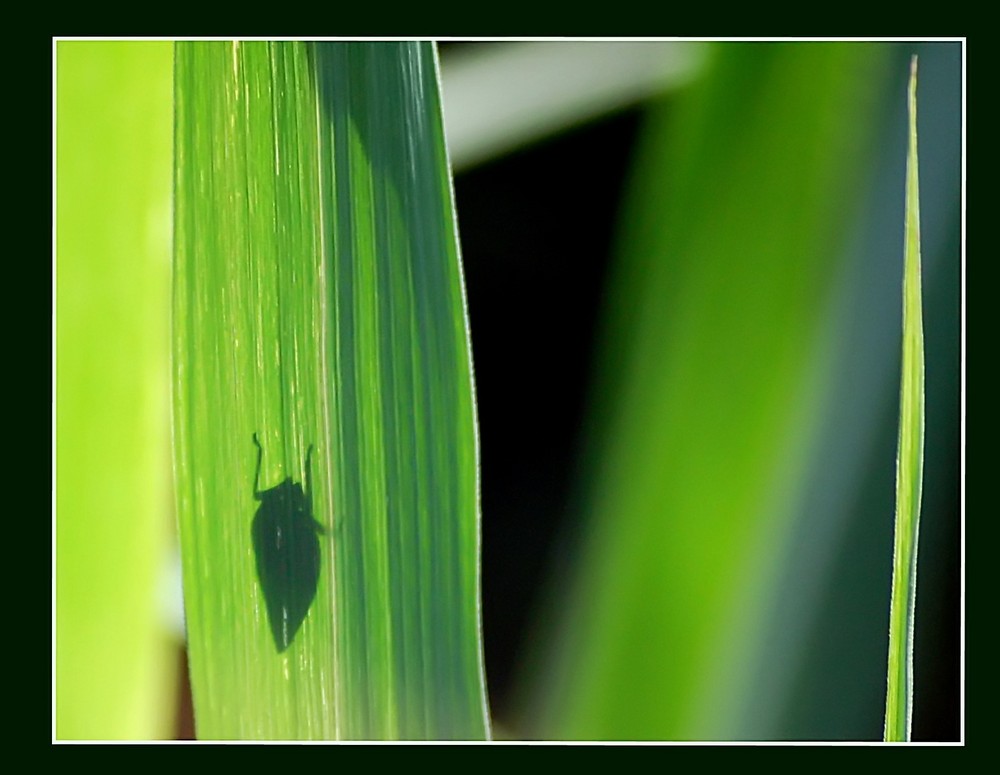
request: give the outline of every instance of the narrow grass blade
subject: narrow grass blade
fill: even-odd
[[[482,738],[488,734],[480,642],[477,448],[470,359],[451,191],[441,123],[435,51],[430,43],[179,43],[177,47],[177,185],[175,331],[175,442],[189,643],[198,735],[215,738]],[[305,563],[281,564],[285,535],[307,547]],[[262,553],[261,530],[272,548]]]
[[[913,693],[913,640],[920,510],[923,473],[924,402],[924,350],[922,317],[917,130],[917,59],[913,57],[908,92],[909,126],[907,165],[903,299],[903,335],[896,489],[896,510],[885,727],[885,741],[910,741]]]
[[[56,46],[55,487],[55,736],[60,739],[152,739],[172,735],[177,644],[161,619],[159,592],[173,538],[169,488],[169,295],[172,44],[166,42],[57,41]]]

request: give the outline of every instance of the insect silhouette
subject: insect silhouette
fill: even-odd
[[[305,463],[305,489],[289,477],[274,487],[261,491],[259,481],[263,451],[255,432],[252,439],[258,450],[254,489],[254,498],[260,503],[252,524],[252,534],[258,576],[265,600],[269,624],[278,652],[282,653],[289,647],[309,610],[317,590],[321,560],[318,534],[326,534],[324,527],[313,518],[311,460],[313,445],[308,448]]]

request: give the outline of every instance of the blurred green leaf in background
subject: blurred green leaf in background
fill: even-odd
[[[872,45],[736,44],[717,48],[708,73],[670,117],[669,129],[651,130],[634,195],[635,215],[625,230],[624,254],[612,291],[615,299],[597,400],[613,401],[591,497],[594,516],[570,613],[573,619],[554,662],[567,677],[566,697],[553,708],[550,735],[573,738],[720,739],[728,737],[747,697],[750,665],[765,639],[763,628],[780,555],[791,522],[830,366],[825,325],[859,179],[871,149],[864,117],[885,74],[885,51]]]
[[[707,70],[683,91],[666,97],[646,121],[618,237],[619,259],[605,285],[603,335],[581,433],[586,448],[576,462],[570,518],[558,540],[559,568],[535,625],[526,631],[514,704],[516,736],[579,739],[880,739],[891,555],[892,444],[882,452],[881,418],[898,398],[898,297],[905,82],[911,48],[895,44],[714,44]],[[944,264],[938,358],[938,530],[957,539],[957,361],[959,248],[952,228],[960,219],[960,112],[940,111],[937,118],[935,266]],[[961,99],[957,45],[929,44],[937,79],[950,99]],[[945,739],[958,734],[956,711],[944,709]],[[937,667],[957,687],[957,655]],[[957,648],[958,620],[938,637]],[[958,556],[951,538],[940,546],[946,563]],[[484,437],[491,426],[490,407],[480,400]],[[938,609],[957,587],[943,587],[935,596]],[[864,489],[877,473],[881,485],[874,498]],[[842,583],[839,564],[854,578]]]
[[[53,44],[56,85],[55,426],[55,737],[61,739],[142,739],[173,735],[176,690],[177,642],[165,612],[167,597],[163,585],[173,540],[170,479],[169,380],[169,319],[172,127],[172,44],[168,42],[59,41]]]

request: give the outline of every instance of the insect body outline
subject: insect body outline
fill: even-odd
[[[321,563],[319,536],[328,532],[313,516],[312,500],[313,490],[311,461],[314,445],[310,444],[305,459],[305,488],[288,476],[276,486],[260,490],[260,475],[263,453],[256,431],[251,438],[258,451],[253,496],[260,504],[253,519],[252,534],[258,577],[265,600],[268,621],[278,654],[289,647],[308,613],[317,590]]]

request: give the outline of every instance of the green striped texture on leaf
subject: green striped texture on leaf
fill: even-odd
[[[885,741],[906,741],[910,739],[913,691],[913,638],[917,575],[917,560],[923,467],[924,409],[924,349],[922,315],[919,192],[917,139],[917,59],[913,57],[908,92],[909,128],[906,173],[906,194],[903,299],[903,333],[896,487],[896,509],[885,728]]]
[[[471,367],[450,178],[443,141],[435,52],[430,43],[193,43],[178,43],[176,72],[175,447],[190,656],[198,736],[211,738],[480,739],[488,735],[480,636],[477,448]],[[312,515],[321,526],[319,582],[304,621],[284,651],[273,637],[250,529],[256,513],[254,432],[262,445],[261,490],[310,480]],[[308,600],[312,591],[294,572],[280,594]]]
[[[55,447],[55,736],[59,739],[151,739],[172,735],[178,642],[160,618],[159,594],[172,542],[169,481],[169,362],[171,114],[172,45],[167,42],[58,41],[55,45],[56,95]]]

